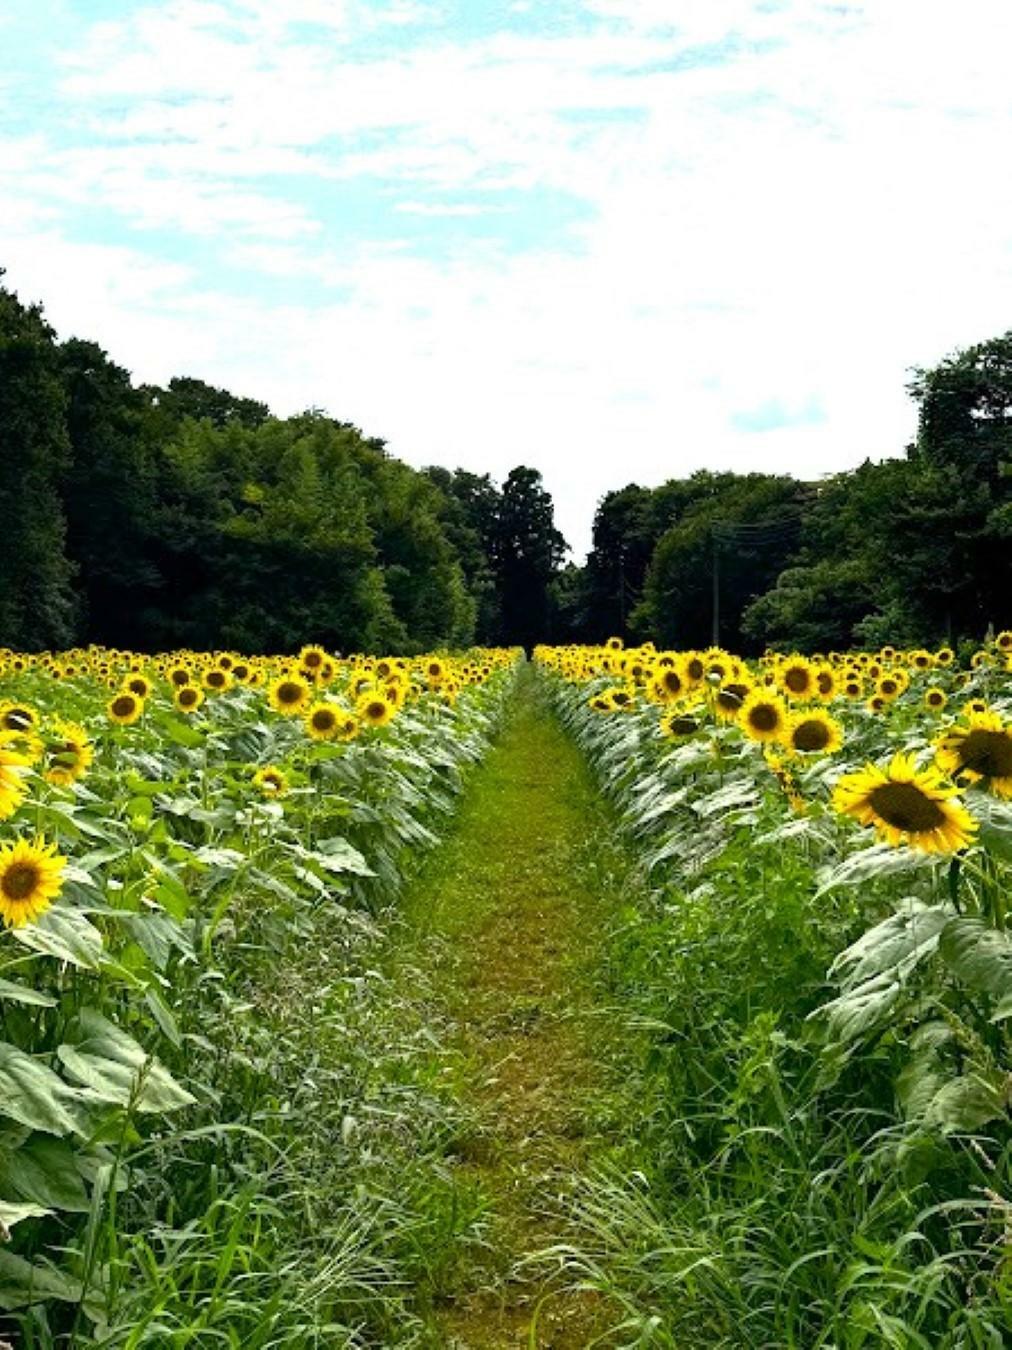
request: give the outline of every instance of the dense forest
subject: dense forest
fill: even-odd
[[[629,485],[607,494],[598,507],[586,565],[565,564],[567,545],[555,526],[553,504],[537,470],[519,465],[502,483],[461,469],[413,469],[390,455],[382,441],[316,410],[277,419],[264,403],[187,378],[140,386],[95,343],[77,337],[59,343],[41,309],[0,286],[0,645],[29,650],[94,642],[143,650],[182,647],[282,651],[312,640],[342,651],[414,652],[438,646],[602,640],[611,633],[683,647],[719,642],[749,652],[768,645],[799,650],[954,641],[1012,624],[1012,333],[956,354],[934,369],[916,372],[909,389],[919,408],[918,437],[905,453],[809,484],[785,476],[702,471],[652,488]]]

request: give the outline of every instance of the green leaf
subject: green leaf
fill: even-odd
[[[93,1009],[85,1008],[78,1017],[75,1031],[80,1038],[59,1046],[57,1053],[68,1074],[106,1102],[122,1106],[133,1103],[137,1110],[148,1113],[172,1111],[192,1104],[196,1099],[178,1084],[165,1067],[128,1035]]]
[[[65,1135],[79,1130],[79,1120],[75,1108],[82,1095],[68,1086],[55,1072],[39,1060],[6,1043],[0,1043],[0,1115],[49,1134]]]
[[[13,937],[22,945],[84,969],[97,970],[102,962],[103,940],[100,932],[84,914],[68,905],[57,903],[34,923],[12,930]]]
[[[877,1028],[891,1012],[903,991],[902,983],[884,973],[822,1006],[810,1015],[827,1017],[829,1036],[835,1041],[846,1042],[860,1037]]]
[[[938,944],[939,935],[953,916],[952,909],[944,905],[928,906],[915,897],[906,897],[896,912],[869,930],[836,958],[830,970],[831,976],[848,988],[887,971],[902,969],[904,975],[926,956],[934,952]]]
[[[1006,934],[993,928],[978,918],[960,917],[950,920],[942,933],[939,944],[940,954],[956,976],[972,989],[986,993],[1000,1000],[1012,995],[1012,942]]]
[[[0,1001],[5,1001],[28,1005],[46,1007],[57,1007],[57,1000],[49,995],[0,977]]]
[[[48,1216],[52,1211],[34,1204],[22,1204],[0,1199],[0,1234],[4,1228],[9,1230],[26,1218]]]
[[[53,1210],[72,1212],[87,1212],[90,1205],[87,1189],[77,1165],[75,1149],[65,1140],[35,1133],[22,1146],[6,1156],[4,1166],[5,1183],[22,1198]]]
[[[362,854],[345,839],[341,837],[334,837],[318,841],[315,851],[298,848],[298,856],[312,861],[325,870],[336,874],[349,873],[362,876],[371,877],[375,875]]]
[[[41,1262],[34,1264],[11,1252],[0,1249],[0,1309],[8,1311],[48,1300],[77,1304],[82,1299],[83,1287],[79,1281],[50,1264]]]
[[[925,1113],[925,1124],[938,1126],[945,1133],[978,1130],[989,1121],[1003,1115],[1005,1107],[1005,1093],[998,1085],[978,1075],[966,1075],[947,1081],[935,1095]]]

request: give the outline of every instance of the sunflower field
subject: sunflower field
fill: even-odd
[[[446,1128],[429,1119],[424,1084],[410,1116],[409,1045],[377,1042],[371,1008],[380,996],[369,964],[392,900],[424,854],[496,730],[512,683],[517,652],[484,649],[406,659],[340,658],[307,646],[291,660],[179,651],[155,658],[96,648],[39,655],[0,651],[0,1326],[21,1345],[341,1344],[372,1288],[410,1280],[410,1179],[399,1156],[399,1131]],[[338,1122],[315,1120],[313,1104],[323,1082],[343,1106]],[[318,1187],[306,1170],[323,1155],[334,1170]]]
[[[583,1239],[570,1251],[571,1272],[620,1301],[646,1343],[667,1345],[991,1347],[1007,1346],[1012,1324],[1012,1034],[1012,933],[1012,632],[1003,632],[959,663],[951,649],[836,653],[821,659],[771,653],[750,662],[718,649],[683,652],[621,646],[541,648],[535,653],[556,711],[588,757],[642,867],[641,900],[626,907],[614,974],[615,993],[645,1032],[648,1049],[638,1085],[644,1165],[631,1177],[604,1171],[582,1200]]]

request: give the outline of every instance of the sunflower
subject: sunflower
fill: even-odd
[[[955,658],[955,654],[952,648],[948,647],[943,647],[934,653],[934,658],[936,665],[944,667],[951,666]]]
[[[167,675],[169,682],[176,689],[181,688],[191,683],[193,678],[192,672],[187,666],[180,664],[175,664],[169,668]]]
[[[311,687],[302,677],[288,674],[275,679],[270,686],[268,694],[270,705],[277,712],[287,715],[297,715],[304,712],[311,699]]]
[[[53,724],[57,739],[48,745],[50,764],[44,775],[47,782],[59,786],[70,786],[85,774],[93,762],[94,752],[86,731],[76,724],[59,720]]]
[[[925,691],[924,698],[924,702],[929,711],[937,712],[942,710],[946,706],[947,700],[947,696],[944,690],[937,686],[932,686]]]
[[[881,838],[896,848],[904,843],[922,851],[944,853],[953,852],[969,845],[977,828],[976,822],[958,799],[956,787],[946,783],[940,769],[917,770],[914,754],[896,754],[886,769],[868,762],[863,770],[845,775],[837,783],[831,803],[838,812],[852,816],[863,825],[873,825]]]
[[[328,741],[335,738],[338,733],[342,720],[341,710],[333,704],[323,703],[317,703],[312,706],[306,715],[304,721],[305,730],[312,739],[320,741]]]
[[[24,732],[34,730],[39,722],[39,716],[36,710],[29,705],[24,703],[6,701],[0,705],[0,731]]]
[[[121,689],[107,705],[107,714],[112,721],[120,725],[132,725],[139,720],[144,710],[144,701],[128,689]]]
[[[219,664],[205,669],[202,675],[202,680],[204,687],[215,692],[225,692],[232,686],[233,678],[230,670],[222,668]]]
[[[676,667],[665,667],[657,672],[650,688],[652,696],[659,702],[667,702],[678,698],[686,692],[686,680]]]
[[[341,741],[347,743],[355,739],[359,735],[360,725],[358,720],[352,713],[346,713],[340,718],[336,733],[336,738]]]
[[[133,674],[125,681],[124,688],[137,695],[142,700],[146,700],[150,695],[152,687],[151,682],[147,677],[140,673]]]
[[[1012,630],[1002,630],[995,638],[995,645],[1001,650],[1005,652],[1012,652]]]
[[[818,709],[814,709],[808,712],[797,714],[791,719],[784,736],[784,744],[793,751],[806,754],[825,753],[835,753],[843,744],[843,729],[840,723],[826,712]]]
[[[603,695],[609,702],[611,711],[630,711],[635,707],[636,699],[635,689],[621,686],[616,686],[604,691]]]
[[[702,682],[706,674],[706,664],[701,654],[695,651],[689,651],[682,654],[681,670],[687,685],[694,686]]]
[[[964,721],[951,728],[940,738],[936,748],[936,760],[940,767],[954,777],[960,777],[971,783],[979,783],[999,798],[1012,798],[1012,723],[1006,724],[997,712],[978,712],[969,714]]]
[[[751,689],[749,684],[739,680],[725,680],[716,691],[713,698],[713,705],[717,716],[724,721],[732,721],[736,719]]]
[[[802,656],[793,656],[785,660],[779,669],[778,681],[782,690],[792,699],[801,700],[812,698],[816,692],[816,670],[812,663]]]
[[[667,738],[672,739],[684,738],[692,735],[699,729],[701,722],[698,716],[684,710],[676,709],[669,712],[662,717],[659,725],[661,734]]]
[[[788,711],[783,701],[778,695],[763,688],[756,688],[747,697],[741,707],[738,717],[738,723],[747,737],[758,742],[771,742],[779,740],[783,734],[788,721]]]
[[[185,714],[191,714],[198,710],[206,698],[203,692],[196,684],[182,686],[177,691],[174,698],[175,708]]]
[[[372,693],[361,696],[356,705],[356,715],[362,724],[377,728],[385,726],[393,719],[396,711],[392,703],[379,693]]]
[[[7,927],[17,928],[35,920],[45,912],[60,892],[67,859],[56,854],[56,844],[46,844],[40,837],[33,842],[23,839],[0,847],[0,916]]]
[[[24,777],[30,766],[29,758],[17,753],[0,743],[0,820],[6,819],[16,811],[23,801],[27,793]]]
[[[281,797],[287,793],[289,786],[288,779],[284,772],[275,766],[269,765],[256,772],[253,777],[253,785],[261,791],[265,797]]]

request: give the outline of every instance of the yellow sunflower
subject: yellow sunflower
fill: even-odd
[[[24,778],[30,766],[28,758],[8,748],[0,742],[0,820],[8,819],[18,808],[27,794],[27,787]]]
[[[660,733],[668,739],[678,739],[687,737],[692,735],[700,728],[701,722],[697,709],[690,712],[683,709],[675,709],[662,716],[660,723]]]
[[[225,692],[233,685],[233,677],[230,670],[224,669],[219,664],[205,669],[202,675],[202,681],[205,688],[215,692]]]
[[[356,717],[350,713],[346,713],[340,720],[336,735],[337,739],[346,743],[352,741],[359,735],[360,725]]]
[[[732,721],[737,718],[751,690],[751,685],[741,680],[725,680],[716,691],[713,697],[713,706],[716,714],[722,721]]]
[[[282,770],[274,766],[265,766],[253,775],[253,785],[259,789],[266,798],[283,797],[287,793],[289,785],[287,777]]]
[[[924,702],[929,711],[936,712],[941,711],[946,706],[947,700],[947,696],[944,690],[937,686],[933,686],[924,691]]]
[[[189,684],[178,688],[174,698],[174,703],[177,710],[185,714],[189,715],[197,711],[205,700],[204,692],[195,684]]]
[[[270,704],[275,711],[285,715],[298,715],[305,711],[312,697],[310,685],[300,676],[288,674],[275,679],[269,687],[268,695]]]
[[[139,720],[144,711],[144,701],[128,689],[122,689],[107,703],[107,714],[114,723],[125,726],[134,724]]]
[[[936,761],[943,770],[970,783],[979,783],[996,796],[1007,799],[1012,797],[1012,723],[1006,724],[997,712],[975,712],[943,734],[936,746]]]
[[[667,666],[657,671],[650,687],[651,695],[659,702],[666,702],[677,699],[686,692],[686,681],[684,675],[676,668]]]
[[[797,700],[804,700],[814,697],[817,689],[816,678],[816,670],[812,663],[802,656],[794,656],[786,659],[781,666],[778,675],[778,681],[782,690],[791,698]]]
[[[777,741],[782,737],[789,719],[787,707],[778,695],[764,688],[755,688],[746,698],[738,715],[738,724],[749,739],[761,743]]]
[[[796,714],[790,721],[784,735],[784,744],[793,751],[804,754],[833,753],[839,750],[843,742],[843,728],[837,720],[821,709],[814,709],[808,712]]]
[[[869,762],[863,770],[843,776],[836,785],[831,803],[838,812],[854,817],[863,825],[874,826],[879,837],[895,847],[905,844],[926,852],[948,853],[969,846],[978,825],[957,797],[957,787],[947,783],[939,769],[917,770],[914,754],[896,754],[885,770]]]
[[[363,695],[356,704],[356,715],[361,724],[377,728],[385,726],[391,722],[395,714],[396,710],[392,703],[379,693],[369,693]]]
[[[48,909],[60,893],[66,859],[56,853],[56,844],[46,844],[40,837],[33,842],[23,839],[0,847],[0,916],[7,927],[16,928],[34,921]]]
[[[49,765],[44,775],[46,781],[57,786],[70,786],[87,772],[94,759],[94,751],[86,731],[77,724],[59,720],[54,723],[55,739],[48,745]]]
[[[23,732],[32,731],[39,725],[39,713],[28,704],[9,701],[5,701],[0,706],[0,731]]]
[[[304,720],[305,731],[313,740],[328,741],[334,739],[337,735],[343,720],[342,710],[333,704],[323,702],[312,705]]]

